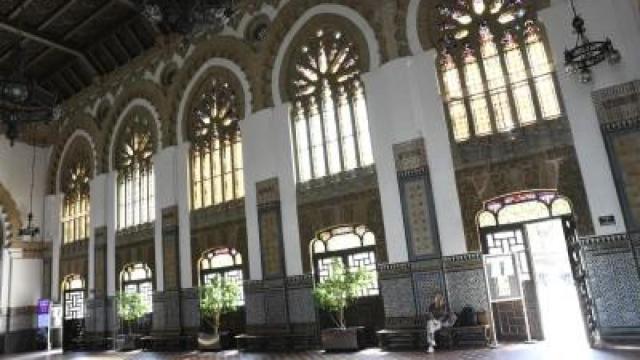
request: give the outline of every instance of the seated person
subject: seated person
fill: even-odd
[[[434,298],[433,302],[430,304],[427,315],[427,344],[428,348],[426,352],[433,353],[435,344],[435,332],[444,327],[451,327],[455,324],[457,317],[455,313],[449,311],[448,307],[445,302],[444,296],[440,293],[437,293]]]

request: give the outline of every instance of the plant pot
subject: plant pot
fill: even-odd
[[[222,350],[221,339],[220,335],[215,335],[211,333],[199,332],[198,335],[198,350],[205,351],[218,351]]]
[[[323,347],[326,351],[357,351],[362,349],[363,341],[362,341],[364,333],[364,327],[350,327],[345,329],[339,328],[335,328],[325,329],[321,331],[321,339]]]

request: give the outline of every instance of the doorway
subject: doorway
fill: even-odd
[[[588,346],[581,307],[567,250],[568,236],[573,230],[572,225],[573,212],[569,201],[554,191],[545,190],[511,194],[488,201],[478,217],[479,232],[485,257],[485,269],[495,331],[498,341],[543,340],[550,345],[559,344],[572,348]]]

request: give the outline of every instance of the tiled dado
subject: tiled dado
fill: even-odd
[[[453,311],[459,312],[464,306],[471,305],[477,310],[488,310],[488,302],[481,253],[471,253],[462,255],[413,262],[390,264],[382,264],[378,266],[380,288],[384,303],[386,327],[391,328],[414,326],[424,326],[425,316],[429,305],[437,293],[447,294],[450,306]]]
[[[601,337],[606,340],[614,340],[621,337],[640,339],[640,314],[637,309],[640,302],[640,269],[637,250],[640,243],[640,233],[631,233],[605,236],[582,238],[580,242],[585,267],[597,316],[597,324]]]
[[[253,332],[288,331],[299,333],[316,332],[316,311],[312,293],[313,283],[311,275],[301,275],[286,278],[248,281],[245,284],[245,305],[247,329],[249,333]]]

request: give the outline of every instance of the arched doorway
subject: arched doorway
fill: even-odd
[[[73,350],[78,346],[84,332],[85,305],[86,293],[86,282],[80,275],[72,274],[65,277],[62,285],[63,307],[64,320],[63,325],[63,350]]]
[[[121,330],[127,329],[132,334],[141,335],[150,333],[153,309],[153,274],[149,266],[143,263],[134,263],[125,266],[120,275],[120,291],[129,294],[140,294],[146,312],[144,316],[130,324],[122,324]]]
[[[384,327],[384,311],[382,299],[380,295],[377,268],[376,239],[375,235],[366,225],[338,225],[318,232],[310,244],[311,261],[313,268],[315,282],[319,283],[329,276],[332,263],[337,260],[341,262],[346,270],[358,268],[364,268],[372,274],[371,286],[363,290],[359,297],[353,305],[346,309],[345,318],[348,326],[364,326],[368,345],[377,345],[376,332]],[[335,326],[329,315],[321,311],[319,320],[321,328],[330,328]]]
[[[553,344],[561,342],[565,345],[570,342],[576,345],[587,345],[585,327],[589,292],[580,273],[580,260],[575,251],[576,240],[574,214],[570,200],[552,190],[532,190],[509,194],[486,201],[483,209],[477,216],[479,235],[485,258],[485,265],[496,334],[499,340],[544,340]]]
[[[234,336],[243,333],[245,330],[244,291],[243,284],[245,276],[243,265],[244,264],[242,256],[236,249],[230,248],[216,248],[204,252],[198,262],[198,277],[200,286],[205,286],[217,278],[229,282],[235,282],[240,289],[240,296],[237,303],[238,309],[234,312],[223,314],[221,318],[220,335],[221,333],[221,344],[223,348],[231,348],[234,344]],[[212,330],[207,322],[201,320],[201,329],[206,332],[210,332]]]

